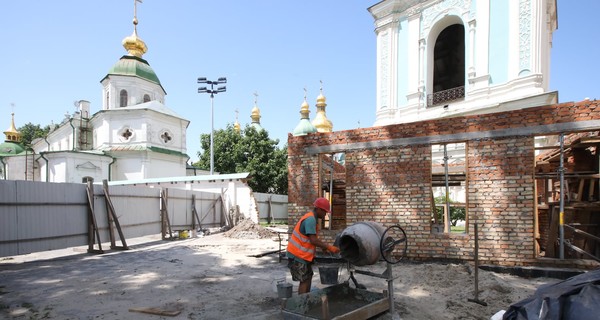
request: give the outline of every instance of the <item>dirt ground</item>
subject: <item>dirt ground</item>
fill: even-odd
[[[131,249],[126,251],[108,250],[102,255],[86,253],[87,247],[81,247],[0,258],[0,318],[13,319],[282,319],[281,302],[277,294],[276,283],[284,279],[292,283],[285,261],[280,262],[277,253],[256,257],[252,256],[280,249],[276,234],[255,225],[248,224],[235,230],[193,238],[162,242],[159,235],[128,240]],[[395,318],[408,319],[488,319],[498,311],[507,309],[510,304],[530,296],[539,285],[559,281],[547,278],[527,279],[479,270],[479,299],[489,304],[485,307],[467,300],[474,297],[474,279],[472,266],[459,264],[412,263],[402,262],[393,267],[393,274],[400,276],[394,282]],[[358,282],[366,286],[369,291],[380,292],[388,288],[384,279],[356,274]],[[318,266],[314,267],[313,289],[327,287],[319,282]],[[359,269],[380,274],[384,269],[385,263]],[[350,277],[348,271],[343,267],[338,280],[345,281]],[[159,315],[138,312],[134,309],[165,313]],[[392,315],[384,313],[376,319],[391,319]],[[293,283],[295,297],[298,283]]]

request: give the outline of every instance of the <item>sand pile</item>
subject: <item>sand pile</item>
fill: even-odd
[[[275,236],[277,234],[263,227],[249,219],[242,219],[232,228],[225,232],[224,231],[224,236],[232,238],[241,239],[261,239],[270,238]]]

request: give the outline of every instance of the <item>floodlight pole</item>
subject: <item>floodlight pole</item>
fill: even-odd
[[[206,87],[202,87],[198,88],[198,93],[209,93],[211,101],[211,121],[210,144],[210,175],[214,175],[214,112],[214,95],[220,92],[226,92],[226,86],[220,86],[216,89],[214,89],[214,85],[227,83],[227,79],[224,77],[217,78],[219,79],[215,81],[208,80],[204,77],[198,77],[198,83],[206,84],[210,85],[210,90]]]

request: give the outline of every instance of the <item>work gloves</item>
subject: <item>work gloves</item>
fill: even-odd
[[[327,252],[334,254],[336,254],[340,252],[340,249],[337,247],[333,245],[328,245],[327,248]]]

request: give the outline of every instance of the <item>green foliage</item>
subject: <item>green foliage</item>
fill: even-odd
[[[52,128],[49,124],[42,128],[39,124],[35,125],[29,122],[17,129],[21,135],[21,144],[27,147],[31,146],[32,141],[38,138],[45,138]]]
[[[466,208],[462,207],[453,206],[454,201],[449,200],[450,208],[450,220],[452,226],[456,226],[458,221],[464,221],[466,217]],[[437,215],[438,221],[444,221],[442,216],[444,211],[442,206],[445,206],[445,196],[439,196],[434,199],[436,205],[435,208],[435,214]]]
[[[287,194],[287,146],[281,149],[276,146],[280,141],[270,139],[267,130],[258,131],[253,127],[248,125],[238,134],[229,123],[225,129],[215,130],[213,138],[214,164],[214,171],[222,174],[247,172],[251,175],[248,183],[254,192]],[[201,145],[204,152],[198,152],[199,161],[192,165],[205,170],[210,170],[210,133],[200,135]]]

